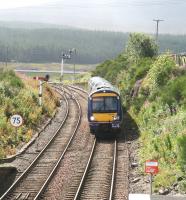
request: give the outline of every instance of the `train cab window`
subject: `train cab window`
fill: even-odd
[[[105,111],[110,111],[108,112],[117,111],[117,97],[105,97]]]
[[[92,103],[93,112],[97,112],[104,111],[104,98],[102,97],[98,97],[100,98],[93,98],[93,105]]]
[[[93,99],[92,104],[92,108],[93,112],[116,112],[117,110],[118,103],[116,102],[118,102],[117,97],[96,97],[94,98]]]

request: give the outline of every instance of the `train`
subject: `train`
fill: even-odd
[[[88,102],[88,119],[90,130],[91,133],[97,135],[101,131],[111,131],[113,132],[120,131],[123,117],[122,107],[120,94],[118,89],[115,87],[109,82],[101,77],[96,76],[91,78],[90,79],[88,85],[89,89]]]

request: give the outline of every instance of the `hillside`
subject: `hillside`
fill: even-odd
[[[124,106],[136,122],[140,131],[139,146],[139,163],[141,167],[140,173],[144,173],[144,166],[145,160],[154,159],[158,160],[160,171],[154,179],[153,187],[156,193],[161,188],[168,188],[168,192],[174,191],[173,184],[177,185],[175,191],[185,194],[186,192],[186,173],[185,169],[186,163],[186,119],[186,103],[185,99],[186,89],[186,72],[185,67],[181,67],[177,65],[171,55],[167,53],[157,56],[157,47],[154,41],[149,36],[141,34],[131,34],[129,40],[125,49],[119,56],[112,60],[107,61],[97,67],[93,74],[105,77],[107,79],[119,87],[123,101]]]
[[[62,52],[66,52],[70,49],[75,48],[77,53],[71,60],[66,62],[85,64],[99,63],[108,58],[112,58],[118,54],[122,49],[125,42],[127,38],[128,34],[126,34],[115,32],[110,32],[88,31],[79,29],[63,28],[36,28],[31,29],[13,28],[6,27],[2,26],[0,30],[0,61],[5,61],[6,59],[10,60],[8,61],[15,60],[19,62],[33,62],[38,63],[57,62],[61,62],[61,58]],[[37,25],[30,25],[34,27]]]
[[[107,59],[111,59],[118,55],[122,50],[126,44],[128,37],[128,33],[117,32],[99,31],[91,31],[80,29],[76,29],[71,27],[46,24],[19,22],[4,22],[0,21],[0,62],[8,61],[27,62],[38,63],[57,62],[61,62],[61,57],[62,51],[67,51],[71,48],[76,48],[78,54],[70,60],[66,61],[68,63],[95,64],[102,62]],[[163,52],[169,49],[171,52],[178,53],[186,51],[186,35],[160,35],[159,37],[160,43],[160,52]]]

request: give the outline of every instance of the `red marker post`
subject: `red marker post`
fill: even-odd
[[[150,185],[151,183],[150,193],[152,196],[152,179],[153,175],[158,173],[159,169],[158,168],[158,161],[156,160],[147,160],[145,163],[145,173],[149,173],[150,175]]]
[[[32,78],[39,81],[39,104],[41,107],[42,103],[42,89],[43,81],[47,82],[48,81],[50,76],[48,74],[44,77],[39,77],[37,76]]]

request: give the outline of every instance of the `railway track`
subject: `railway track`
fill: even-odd
[[[70,200],[74,199],[74,197],[76,193],[87,163],[92,147],[92,145],[94,141],[94,137],[89,133],[89,129],[88,127],[86,111],[87,109],[87,98],[83,91],[83,95],[77,94],[77,92],[75,91],[70,87],[71,94],[75,96],[80,102],[81,106],[84,111],[82,117],[81,124],[76,135],[73,140],[71,146],[68,150],[63,160],[60,164],[60,166],[53,177],[49,185],[45,189],[45,190],[41,196],[41,199],[57,199],[61,200],[61,199],[65,200],[69,199]],[[69,90],[69,87],[65,86],[64,85],[65,90]],[[79,97],[82,96],[82,98]]]
[[[2,200],[5,199],[37,199],[44,189],[51,178],[53,174],[71,143],[80,123],[81,117],[81,108],[79,104],[71,95],[67,94],[67,97],[65,97],[67,106],[66,115],[64,120],[61,125],[47,145],[45,147],[25,171],[13,184],[4,194],[0,199]],[[59,92],[59,87],[58,90]]]
[[[65,97],[67,106],[69,110],[66,113],[66,118],[56,134],[49,145],[52,148],[46,147],[37,157],[23,174],[0,199],[34,199],[79,200],[90,199],[88,200],[104,199],[108,200],[115,199],[120,200],[118,199],[128,200],[128,159],[126,139],[122,134],[115,140],[96,140],[89,132],[86,113],[87,99],[87,93],[80,88],[72,86],[63,86],[63,96]],[[54,86],[58,91],[62,90],[58,87]],[[84,112],[81,111],[81,107],[84,107]]]
[[[83,176],[79,186],[76,194],[74,200],[95,199],[93,200],[100,199],[111,200],[113,195],[114,183],[114,179],[116,166],[117,144],[116,140],[114,141],[97,141],[95,140],[91,155],[90,156],[89,161],[87,164],[86,169]]]
[[[128,200],[129,190],[129,182],[128,178],[129,174],[129,160],[128,149],[128,145],[125,143],[127,142],[126,138],[121,138],[116,140],[118,141],[117,148],[117,160],[115,177],[115,181],[114,185],[115,185],[112,199],[119,200]]]
[[[117,139],[117,144],[116,143],[115,146],[115,154],[113,159],[113,163],[112,180],[110,186],[110,193],[109,198],[102,198],[105,199],[128,200],[129,186],[128,174],[129,172],[129,159],[128,150],[127,139],[127,135],[121,131],[118,135],[116,139]],[[75,197],[74,199],[84,199],[81,192],[82,188],[84,184],[84,179],[86,179],[87,172],[89,167],[90,163],[87,166],[82,179]],[[87,99],[87,92],[80,88],[72,86],[70,86],[71,89],[80,95],[84,98]],[[91,194],[93,195],[92,196],[85,199],[90,199],[92,198],[95,199],[95,197],[93,198],[94,195],[96,196],[96,194]],[[87,189],[84,193],[88,195]],[[89,158],[89,163],[90,161],[91,163],[92,158]],[[95,178],[95,180],[99,180],[99,178]],[[93,153],[93,148],[92,150],[92,155]],[[93,186],[92,191],[94,191]],[[95,142],[94,146],[97,143]],[[116,146],[116,144],[117,145],[117,149]],[[95,146],[92,147],[95,148]],[[108,197],[108,192],[107,195]]]

